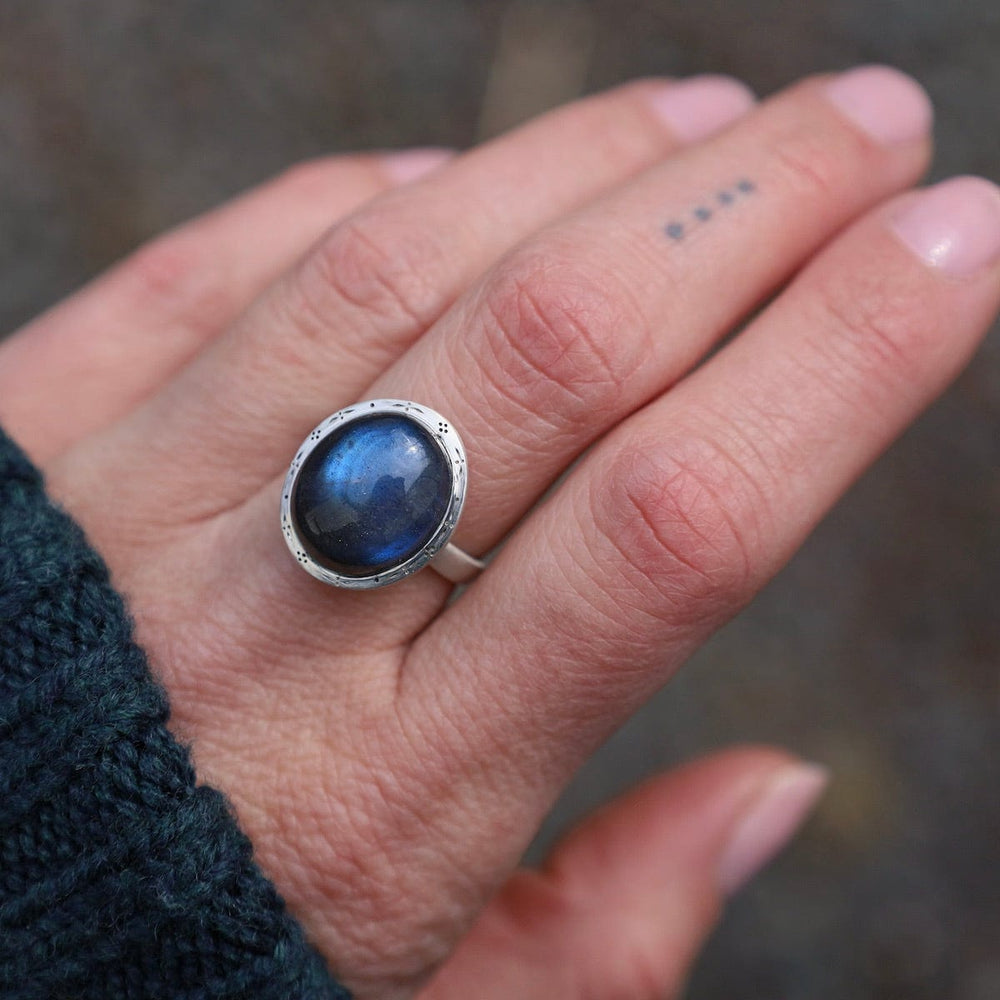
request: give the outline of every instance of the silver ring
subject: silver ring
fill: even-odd
[[[288,548],[304,570],[327,584],[350,589],[370,589],[394,583],[429,565],[448,580],[458,583],[472,580],[485,564],[449,543],[466,498],[467,468],[465,451],[459,435],[444,417],[427,407],[405,400],[379,399],[358,403],[326,417],[308,436],[293,459],[282,490],[281,527]]]

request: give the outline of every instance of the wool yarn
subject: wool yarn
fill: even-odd
[[[0,431],[0,998],[10,1000],[349,1000],[255,862],[250,845],[220,792],[198,784],[188,751],[168,732],[168,698],[151,676],[144,653],[135,643],[125,604],[110,584],[107,569],[74,522],[46,498],[41,476],[16,445]]]

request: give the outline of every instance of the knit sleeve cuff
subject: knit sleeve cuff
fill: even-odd
[[[110,585],[107,570],[76,524],[46,499],[41,477],[21,451],[0,431],[0,996],[12,1000],[72,997],[80,1000],[253,998],[257,1000],[347,1000],[349,994],[335,982],[274,888],[253,862],[251,847],[220,792],[197,783],[189,754],[167,731],[169,704],[134,639],[123,601]]]

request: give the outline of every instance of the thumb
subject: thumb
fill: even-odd
[[[744,747],[713,755],[652,779],[593,815],[558,844],[540,870],[521,870],[512,877],[425,992],[420,1000],[458,1000],[473,996],[487,1000],[516,997],[522,1000],[573,1000],[629,997],[638,1000],[658,1000],[677,993],[726,896],[736,891],[782,847],[802,823],[826,785],[825,771],[772,750]]]

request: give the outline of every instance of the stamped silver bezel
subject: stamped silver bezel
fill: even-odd
[[[288,548],[301,567],[317,579],[332,586],[356,590],[377,588],[394,583],[422,569],[448,542],[457,524],[465,498],[467,482],[467,467],[464,447],[458,434],[448,420],[432,409],[406,400],[378,399],[358,403],[334,413],[318,424],[301,445],[291,464],[282,488],[281,511],[281,528]],[[328,435],[354,421],[381,414],[402,414],[427,431],[448,460],[451,476],[451,497],[442,522],[432,537],[418,552],[396,567],[367,577],[346,576],[333,571],[314,559],[300,536],[292,511],[293,500],[300,470],[307,457]]]

